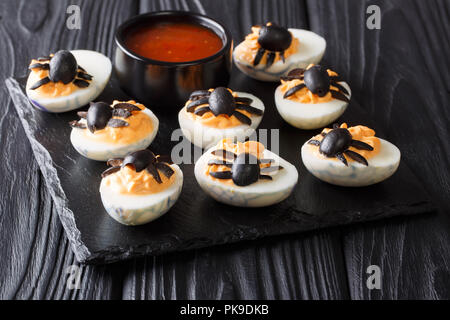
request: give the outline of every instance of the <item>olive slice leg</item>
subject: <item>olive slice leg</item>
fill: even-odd
[[[349,166],[348,165],[347,161],[344,155],[342,154],[344,153],[338,153],[335,155],[337,159],[338,159],[343,163],[344,163],[345,166]]]
[[[194,112],[195,115],[200,116],[201,116],[207,112],[211,111],[210,110],[210,108],[206,106],[205,107],[201,107],[196,109]]]
[[[222,149],[216,149],[218,150],[213,150],[211,153],[214,155],[219,156],[225,159],[235,160],[234,159],[236,158],[236,154],[235,154],[232,152]]]
[[[106,178],[105,177],[120,170],[122,168],[119,166],[113,166],[115,167],[111,167],[105,170],[101,175],[102,178]]]
[[[211,93],[207,90],[197,90],[193,92],[192,92],[189,98],[189,100],[195,100],[201,98],[208,97],[210,94]]]
[[[231,171],[216,171],[214,172],[210,171],[209,174],[213,177],[219,179],[230,179],[232,178],[232,174]]]
[[[249,105],[243,104],[237,104],[236,107],[237,110],[241,110],[246,111],[252,114],[260,116],[263,115],[263,111],[260,109],[253,107]]]
[[[124,159],[122,158],[112,158],[107,161],[107,165],[110,166],[121,166],[122,164]]]
[[[283,97],[284,98],[286,99],[287,98],[291,96],[298,91],[302,89],[307,86],[303,83],[293,87],[287,91],[285,93]]]
[[[257,66],[260,62],[265,52],[265,49],[261,48],[259,48],[256,54],[253,62],[253,66]]]
[[[272,159],[259,159],[260,163],[262,164],[266,164],[274,162],[274,160]]]
[[[265,180],[272,180],[273,178],[271,176],[267,175],[260,175],[259,178]]]
[[[209,99],[207,98],[209,97],[206,97],[195,100],[189,103],[186,107],[187,111],[190,112],[194,112],[194,111],[196,107],[203,104],[207,104]]]
[[[30,90],[34,90],[40,87],[41,86],[46,84],[50,82],[50,79],[48,77],[44,77],[46,78],[43,78],[38,81],[32,86],[31,85]]]
[[[321,142],[321,141],[313,139],[314,140],[310,140],[306,143],[313,145],[318,146],[320,146]]]
[[[349,95],[349,93],[345,87],[338,83],[334,81],[332,81],[331,84],[331,86],[333,86],[337,88],[344,93],[344,94]]]
[[[352,159],[366,166],[368,166],[368,162],[367,161],[364,157],[359,154],[355,152],[350,150],[347,150],[343,152]]]
[[[151,164],[147,166],[146,169],[147,170],[149,174],[151,174],[157,183],[161,184],[162,182],[161,178],[157,169],[153,164]]]
[[[245,124],[250,125],[251,125],[252,122],[250,118],[243,114],[237,111],[236,110],[233,114],[239,121]]]
[[[357,140],[351,140],[350,145],[351,146],[357,149],[372,151],[375,149],[370,145],[364,142]]]
[[[269,52],[267,56],[266,64],[265,68],[269,68],[274,62],[276,56],[276,52]]]
[[[217,159],[213,159],[208,162],[208,165],[223,165],[229,167],[231,167],[233,163]]]
[[[260,172],[263,173],[267,173],[277,171],[283,169],[283,167],[281,166],[268,166],[270,167],[265,167],[260,169]]]
[[[348,103],[349,102],[351,101],[342,93],[338,91],[334,90],[330,90],[332,97],[338,100],[340,100]]]
[[[156,164],[155,162],[155,167],[165,175],[168,179],[174,174],[174,170],[167,164],[162,162],[157,162]]]

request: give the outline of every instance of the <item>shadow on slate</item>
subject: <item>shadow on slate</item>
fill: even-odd
[[[148,254],[154,255],[252,239],[273,235],[279,235],[400,215],[406,215],[435,211],[427,195],[414,176],[403,162],[393,177],[377,185],[360,188],[347,188],[330,185],[320,181],[307,172],[301,161],[300,148],[304,142],[321,130],[304,131],[291,127],[282,120],[275,109],[273,94],[276,84],[255,81],[236,71],[229,87],[235,90],[250,92],[261,98],[265,103],[266,111],[260,128],[279,128],[280,146],[280,156],[295,165],[299,171],[299,182],[291,196],[280,204],[264,208],[237,208],[221,204],[206,195],[197,184],[193,171],[194,165],[182,164],[184,183],[180,198],[173,208],[161,218],[146,225],[133,227],[123,226],[108,216],[102,205],[99,194],[100,174],[106,167],[105,163],[88,160],[77,153],[70,143],[69,137],[71,129],[67,122],[78,118],[75,111],[62,114],[49,114],[38,111],[29,103],[24,90],[26,79],[8,79],[6,83],[35,155],[59,213],[63,225],[79,262],[96,264],[112,262]],[[153,108],[160,120],[160,129],[150,149],[160,154],[170,154],[172,148],[177,142],[169,141],[173,130],[178,127],[177,114],[159,111]],[[371,124],[362,112],[363,108],[353,101],[339,122],[344,120],[350,124]],[[129,99],[119,90],[114,77],[98,99],[110,103],[115,99]],[[378,136],[383,137],[382,133],[377,132]]]

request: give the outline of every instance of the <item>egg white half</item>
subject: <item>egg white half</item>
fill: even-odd
[[[120,157],[125,157],[128,153],[140,150],[145,149],[152,143],[158,131],[159,124],[159,120],[152,111],[147,108],[139,112],[145,113],[151,120],[153,124],[153,129],[147,136],[142,139],[127,145],[100,142],[87,139],[83,132],[83,131],[89,129],[72,128],[70,140],[74,148],[82,155],[90,159],[100,161],[107,161],[108,159]],[[86,123],[86,120],[83,119],[79,121]]]
[[[98,52],[89,50],[71,50],[71,52],[75,57],[79,66],[83,67],[87,73],[93,76],[88,87],[78,89],[72,93],[66,96],[47,98],[40,97],[37,91],[28,89],[35,83],[31,83],[31,77],[28,77],[26,88],[26,92],[32,104],[39,110],[56,113],[65,112],[79,108],[96,99],[104,89],[111,75],[112,65],[110,59]]]
[[[236,47],[233,56],[234,63],[242,72],[255,79],[263,81],[279,81],[280,77],[287,75],[288,72],[296,68],[305,68],[310,64],[318,64],[323,57],[326,47],[326,42],[324,38],[313,32],[307,30],[290,28],[288,29],[299,42],[298,52],[287,57],[284,64],[281,60],[276,61],[273,65],[266,69],[264,65],[260,64],[255,67],[247,62],[239,59],[235,54],[236,50],[241,44]]]
[[[178,115],[179,124],[184,136],[194,144],[202,148],[208,148],[216,144],[224,138],[235,138],[239,141],[242,141],[246,138],[252,135],[260,123],[263,116],[251,115],[252,124],[250,126],[243,124],[230,128],[222,129],[206,126],[197,121],[192,121],[188,114],[184,106],[180,111]],[[238,97],[247,97],[253,100],[251,106],[264,111],[265,109],[263,102],[258,98],[252,94],[241,92],[235,92]]]
[[[160,217],[172,207],[178,199],[182,189],[183,181],[183,174],[178,165],[172,164],[171,166],[175,173],[175,179],[172,185],[160,192],[147,195],[126,195],[114,193],[104,182],[103,178],[100,185],[100,193],[102,202],[106,210],[111,217],[122,224],[127,225],[139,225],[147,223]]]
[[[281,90],[281,84],[275,91],[275,102],[278,112],[284,120],[293,126],[298,128],[307,130],[321,128],[333,122],[343,114],[348,106],[347,102],[336,99],[332,99],[331,101],[322,103],[310,104],[301,103],[288,99],[284,99]],[[347,83],[343,82],[337,82],[348,90],[349,95],[345,95],[349,98],[351,97],[351,90]]]
[[[313,153],[311,147],[318,148],[305,143],[301,149],[301,154],[303,162],[308,171],[316,177],[331,184],[342,186],[350,186],[354,187],[371,185],[382,181],[388,178],[395,173],[399,165],[401,154],[398,148],[394,145],[386,140],[380,139],[380,150],[378,154],[368,159],[368,167],[355,161],[348,162],[348,166],[346,166],[340,161],[332,158],[318,157]]]
[[[203,154],[196,163],[194,171],[196,179],[203,191],[218,201],[230,205],[242,207],[259,207],[268,206],[282,201],[288,197],[291,193],[298,180],[298,173],[296,168],[291,164],[277,155],[268,150],[264,150],[263,158],[269,158],[275,161],[272,165],[280,165],[285,168],[270,174],[274,180],[260,180],[248,186],[243,186],[229,185],[213,179],[205,173],[208,161],[216,157],[210,153],[217,148],[213,147]]]

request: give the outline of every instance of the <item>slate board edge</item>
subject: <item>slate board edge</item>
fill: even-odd
[[[5,83],[26,134],[30,142],[32,150],[41,170],[48,189],[55,203],[56,209],[67,236],[71,244],[76,257],[79,262],[86,262],[92,254],[81,240],[81,234],[76,225],[73,212],[66,206],[67,198],[59,182],[59,178],[57,174],[56,169],[52,164],[53,162],[49,153],[35,138],[30,127],[31,125],[25,118],[25,112],[17,105],[22,104],[27,105],[31,108],[33,108],[27,98],[23,94],[19,84],[15,79],[11,77],[5,80]]]
[[[7,88],[30,143],[37,162],[42,172],[48,189],[55,203],[56,209],[78,262],[85,264],[104,264],[147,255],[153,255],[195,249],[217,245],[230,244],[242,241],[249,241],[266,237],[266,233],[252,234],[251,228],[245,229],[238,229],[231,233],[225,234],[221,237],[221,241],[203,241],[198,238],[195,245],[178,242],[175,246],[173,241],[155,244],[145,244],[138,246],[126,247],[116,246],[91,253],[81,239],[81,233],[76,224],[73,212],[68,208],[66,195],[60,184],[56,169],[49,153],[34,137],[31,123],[27,121],[26,111],[18,105],[28,106],[30,112],[34,110],[17,80],[11,77],[5,80]],[[405,208],[396,213],[397,216],[431,212],[436,210],[434,206],[429,200],[417,203],[410,203],[397,206]],[[358,219],[348,219],[338,224],[322,224],[308,230],[347,225],[351,223],[356,223],[377,220],[389,215],[389,207],[384,206],[376,209],[380,214],[371,215],[371,218],[362,221]],[[309,231],[307,230],[282,233],[286,235]],[[296,220],[291,223],[302,223]],[[166,250],[161,250],[164,246]]]

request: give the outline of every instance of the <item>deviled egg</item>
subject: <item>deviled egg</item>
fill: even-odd
[[[26,92],[31,103],[37,108],[44,111],[58,113],[73,110],[85,105],[97,98],[104,88],[109,80],[112,68],[111,61],[107,57],[100,53],[88,50],[60,50],[54,54],[44,57],[33,59],[29,67],[31,71],[26,83]]]
[[[375,131],[365,126],[360,125],[348,128],[344,122],[341,126],[335,125],[333,129],[324,129],[321,134],[315,136],[304,144],[301,149],[301,153],[303,162],[308,171],[321,180],[329,183],[342,186],[368,186],[382,181],[390,177],[397,169],[399,165],[401,155],[399,149],[391,143],[375,136]]]
[[[304,69],[295,69],[289,72],[286,77],[281,77],[281,84],[275,91],[275,102],[278,112],[284,120],[293,126],[302,129],[314,129],[321,128],[333,122],[344,113],[349,103],[351,96],[351,90],[347,83],[341,80],[338,74],[330,69],[326,69],[319,65],[311,65]]]
[[[180,127],[185,137],[194,144],[202,148],[208,148],[214,145],[224,138],[234,138],[238,140],[243,140],[252,135],[262,119],[264,111],[264,106],[263,102],[252,94],[241,92],[236,92],[224,87],[219,87],[214,89],[196,91],[191,94],[189,99],[179,113],[178,116]]]
[[[156,155],[148,149],[144,149],[129,154],[124,158],[109,159],[108,165],[112,166],[102,173],[102,178],[100,186],[100,193],[102,202],[109,215],[117,221],[126,225],[139,225],[147,223],[158,218],[168,211],[176,202],[181,192],[183,183],[183,174],[178,165],[174,164],[169,160],[164,157]]]
[[[261,143],[254,141],[241,142],[233,143],[231,139],[224,139],[201,156],[196,163],[194,172],[197,181],[202,189],[209,195],[220,202],[235,206],[246,207],[259,207],[272,205],[286,199],[291,193],[298,180],[298,172],[294,166],[265,148]]]
[[[236,65],[242,72],[255,79],[265,81],[278,81],[281,76],[286,75],[291,70],[297,68],[305,68],[310,64],[315,64],[320,62],[325,51],[326,45],[326,41],[320,36],[310,31],[301,29],[286,29],[270,22],[263,26],[253,26],[250,34],[246,36],[245,40],[236,47],[233,53],[233,58]]]
[[[70,122],[72,129],[70,137],[71,142],[75,149],[82,155],[92,160],[105,161],[112,158],[123,157],[130,152],[136,151],[148,147],[154,139],[157,133],[159,125],[159,121],[152,111],[148,109],[143,105],[132,100],[125,102],[115,100],[112,105],[102,102],[91,103],[88,111],[79,111],[80,120],[75,120]]]

